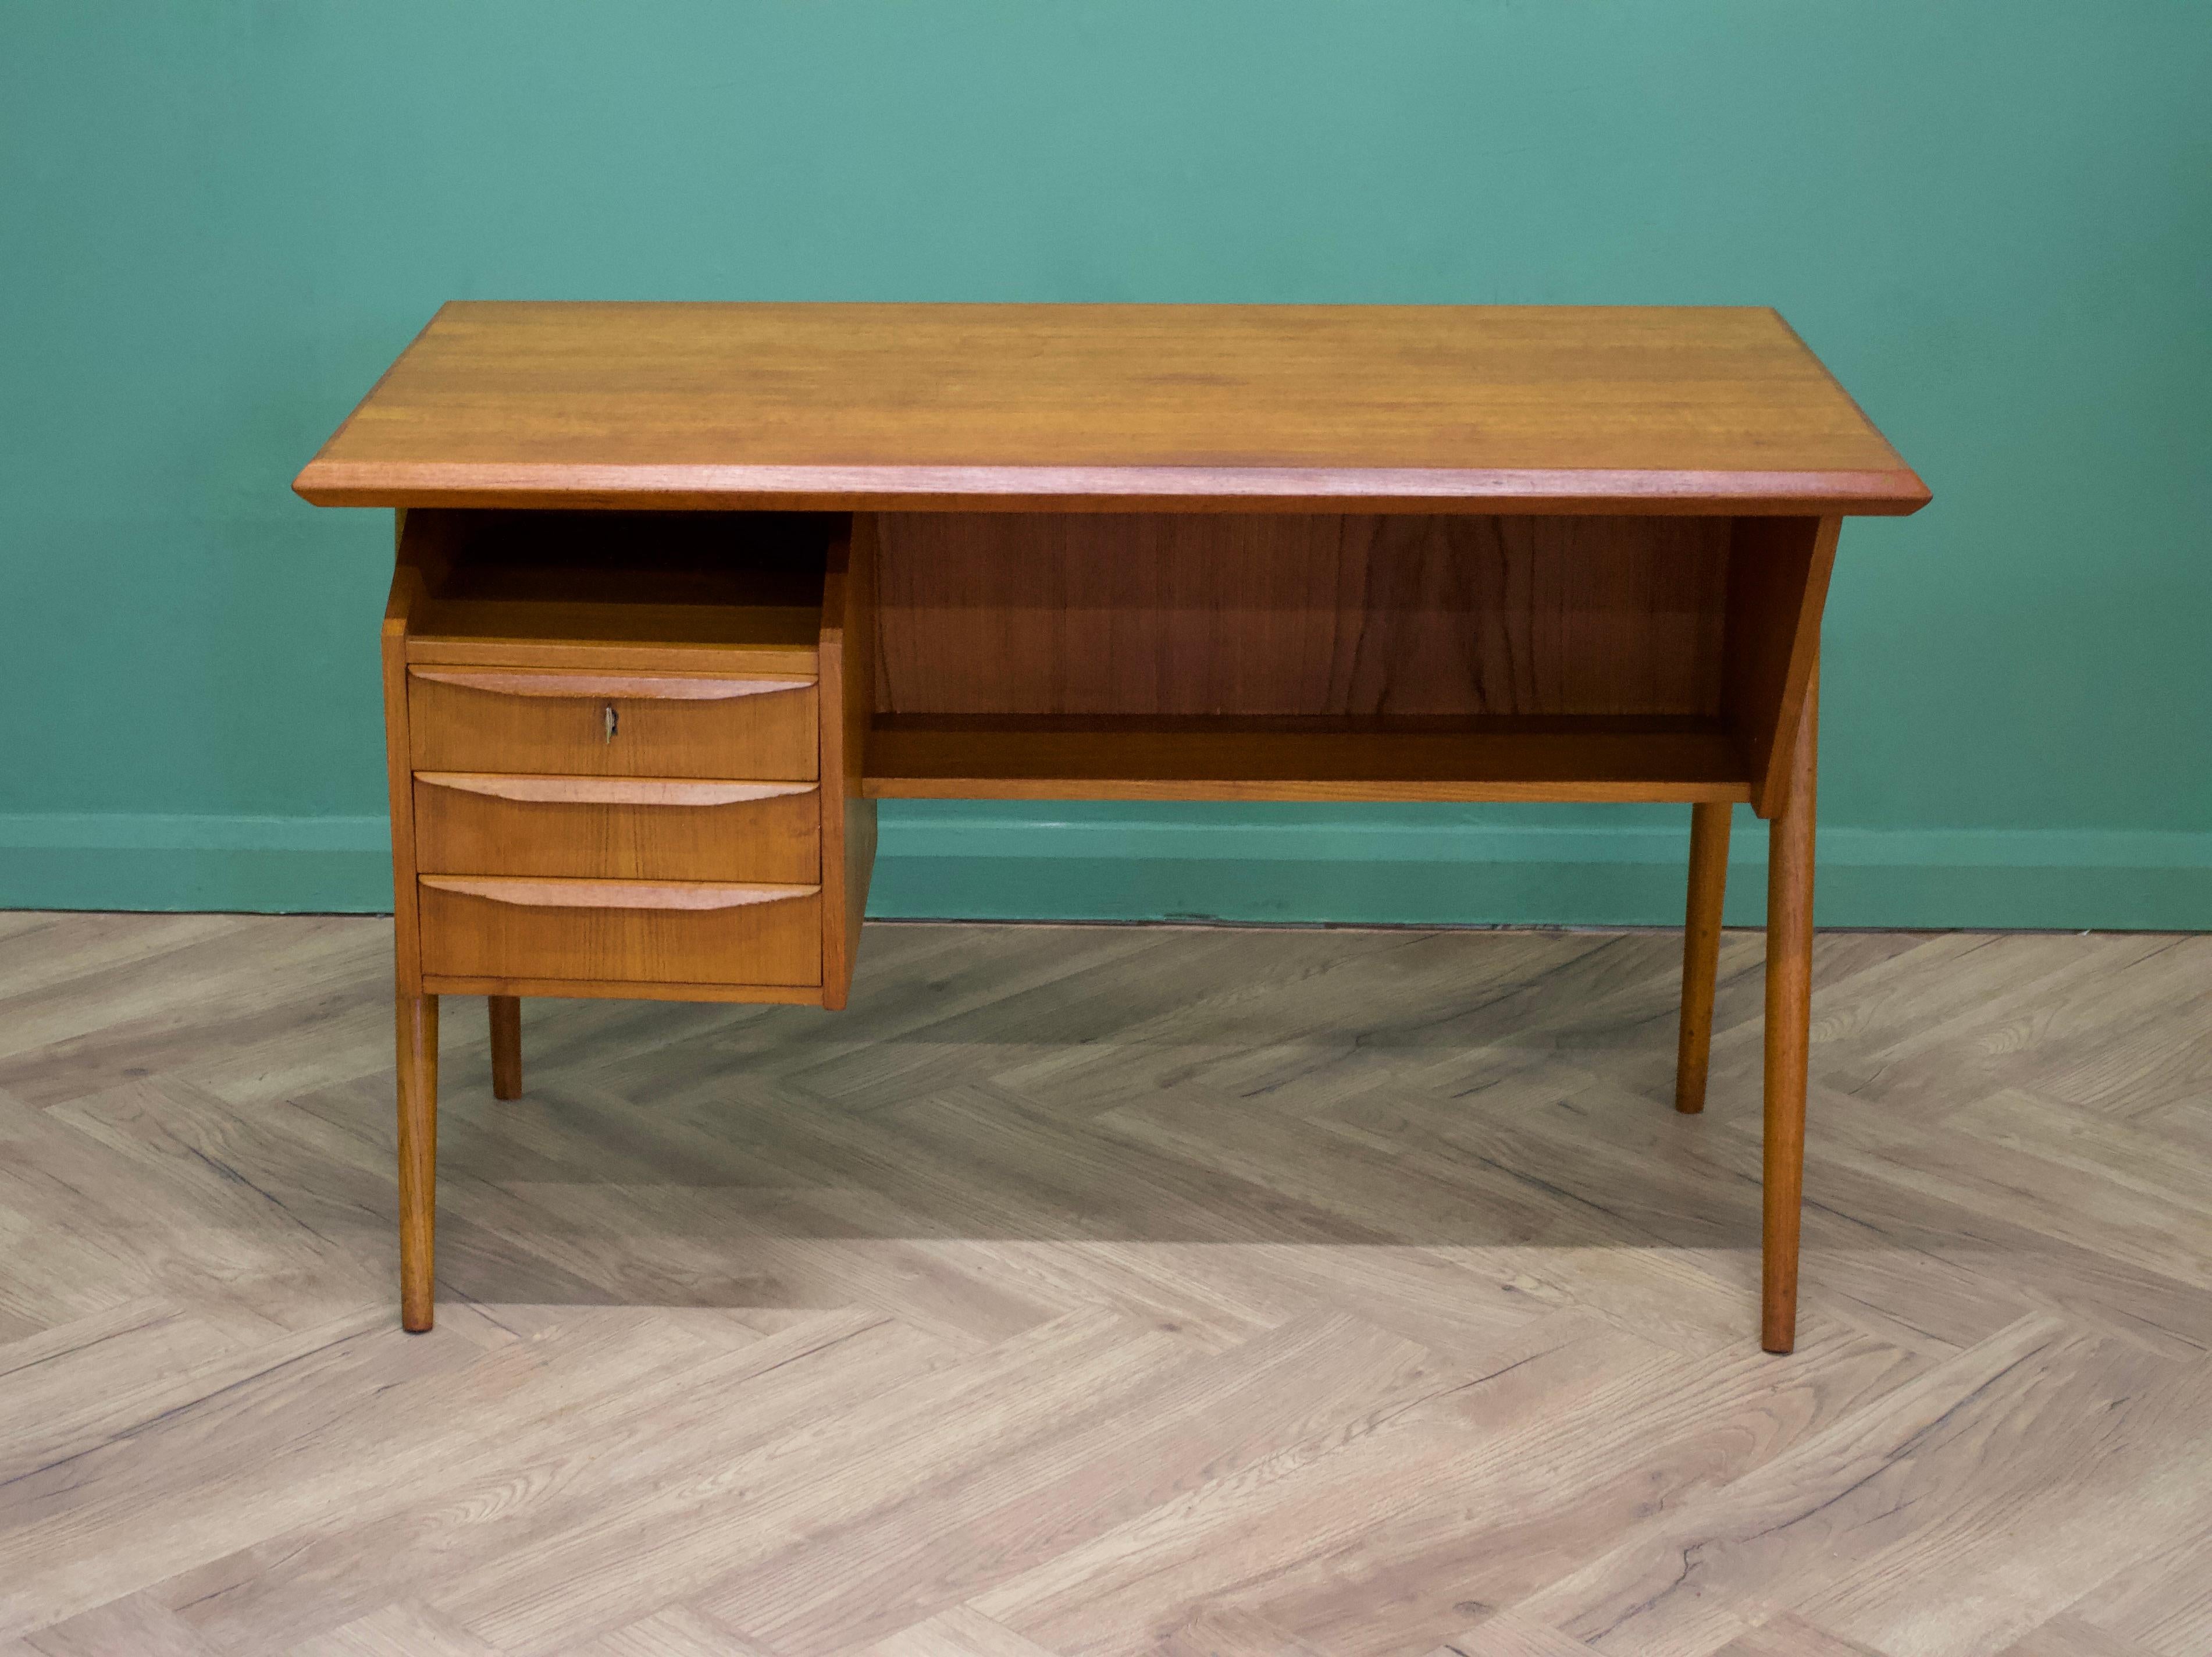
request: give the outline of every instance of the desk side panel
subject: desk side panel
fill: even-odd
[[[442,576],[450,556],[437,515],[400,510],[395,515],[395,570],[381,629],[380,651],[386,734],[387,777],[394,891],[395,990],[403,996],[422,994],[407,674],[407,645],[410,622],[427,602],[429,582]]]
[[[1765,819],[1783,809],[1803,703],[1818,656],[1820,625],[1842,520],[1832,517],[1736,520],[1729,551],[1723,710],[1741,746],[1754,809]]]

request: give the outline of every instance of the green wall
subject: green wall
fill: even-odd
[[[459,296],[1774,303],[1828,362],[1937,493],[1920,516],[1847,528],[1828,624],[1820,918],[1835,924],[2212,927],[2212,9],[2202,0],[848,0],[848,3],[423,0],[6,0],[0,27],[0,905],[386,908],[374,623],[388,573],[389,518],[307,508],[288,479],[441,301]],[[887,811],[877,913],[1662,921],[1677,911],[1686,811],[1115,809],[980,805]]]

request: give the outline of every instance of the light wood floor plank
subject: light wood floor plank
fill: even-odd
[[[778,1657],[775,1654],[744,1639],[686,1605],[678,1605],[571,1648],[562,1657]]]
[[[2001,1657],[2154,1657],[2147,1648],[2071,1616],[2063,1615],[2045,1623],[2004,1650]]]
[[[582,1635],[620,1624],[648,1609],[696,1593],[851,1512],[865,1513],[922,1481],[951,1477],[1123,1392],[1137,1391],[1194,1353],[1173,1334],[1091,1313],[1031,1331],[827,1417],[804,1422],[790,1436],[676,1477],[633,1489],[546,1544],[518,1550],[439,1599],[464,1623],[507,1650],[548,1653]]]
[[[1182,1365],[1091,1418],[967,1470],[945,1483],[913,1489],[856,1522],[812,1532],[776,1556],[728,1577],[697,1601],[720,1620],[791,1657],[817,1657],[873,1640],[948,1608],[1170,1499],[1194,1481],[1230,1476],[1285,1447],[1358,1433],[1365,1422],[1447,1394],[1459,1384],[1455,1373],[1425,1349],[1343,1316],[1322,1316],[1283,1327],[1231,1352]],[[851,1593],[852,1583],[870,1582],[865,1599]]]
[[[1593,1657],[1593,1648],[1547,1625],[1522,1619],[1510,1611],[1486,1615],[1481,1622],[1451,1636],[1430,1653],[1427,1657]],[[1483,1610],[1477,1603],[1468,1602],[1469,1611]]]
[[[869,1646],[858,1657],[1056,1657],[1051,1653],[965,1606],[955,1606],[925,1621],[912,1625]]]
[[[460,1461],[450,1476],[431,1476],[403,1499],[336,1508],[170,1579],[157,1592],[195,1626],[234,1648],[253,1649],[258,1641],[278,1648],[406,1596],[470,1580],[478,1562],[552,1544],[605,1509],[795,1431],[821,1411],[842,1410],[944,1364],[952,1355],[906,1326],[868,1313],[824,1313],[659,1381],[597,1399],[558,1422],[560,1431],[514,1432],[494,1455]]]
[[[41,1654],[41,1657],[220,1657],[220,1648],[208,1643],[199,1633],[150,1596],[140,1594],[117,1599],[43,1629],[24,1648]]]
[[[2189,1657],[2191,1653],[2212,1651],[2212,1525],[2180,1529],[2089,1592],[2069,1609],[2073,1617],[2164,1657]]]
[[[1786,1610],[1762,1621],[1723,1647],[1714,1657],[1887,1657],[1866,1646],[1840,1637]]]

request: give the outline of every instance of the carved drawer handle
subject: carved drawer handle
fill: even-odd
[[[717,911],[816,896],[819,885],[772,885],[686,881],[657,882],[576,879],[528,879],[424,875],[419,878],[424,886],[517,906],[572,909],[592,908],[641,911]]]
[[[542,698],[663,700],[724,700],[811,688],[817,681],[811,679],[751,678],[479,670],[416,666],[408,670],[411,679],[503,694]]]
[[[416,782],[433,787],[524,802],[684,807],[713,807],[817,792],[818,785],[811,783],[775,782],[695,781],[653,778],[617,778],[427,771],[416,773]]]

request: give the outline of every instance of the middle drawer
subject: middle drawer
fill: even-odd
[[[542,773],[674,778],[744,778],[811,782],[819,775],[818,689],[813,680],[755,676],[540,670],[416,665],[407,673],[411,761],[416,771]]]
[[[425,874],[812,884],[820,880],[817,784],[422,771],[413,782],[416,867]]]

